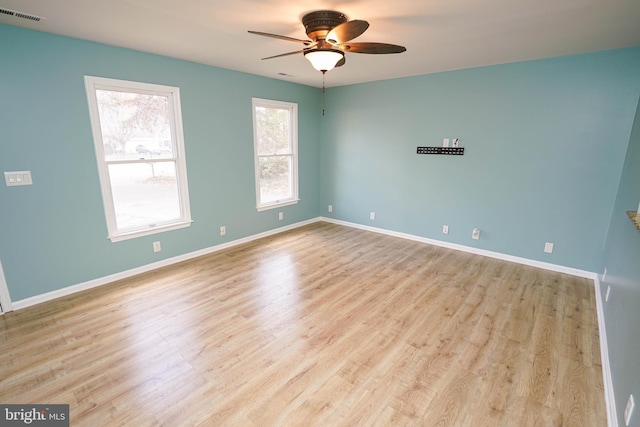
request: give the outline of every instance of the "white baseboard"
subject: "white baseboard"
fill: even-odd
[[[600,341],[600,348],[604,386],[605,401],[607,414],[608,427],[618,427],[618,425],[610,366],[602,297],[600,290],[600,279],[597,273],[572,268],[509,255],[446,242],[369,226],[322,217],[319,220],[336,224],[384,234],[457,250],[544,269],[568,274],[593,280],[596,300],[598,326]]]
[[[128,270],[67,287],[14,302],[13,309],[17,310],[90,289],[153,270],[215,252],[262,238],[307,225],[319,221],[319,217],[309,220],[300,222],[253,235],[196,251],[163,260]]]
[[[2,295],[2,302],[8,305],[8,311],[21,309],[78,292],[100,286],[156,269],[232,247],[317,222],[321,221],[374,232],[484,256],[590,279],[594,281],[599,332],[607,418],[609,427],[618,427],[608,353],[606,330],[604,322],[603,304],[600,289],[600,280],[597,273],[567,267],[485,250],[404,233],[323,217],[319,217],[293,224],[207,248],[110,275],[36,296],[17,301],[12,304],[7,295]],[[4,279],[2,267],[0,263],[0,282]],[[2,287],[0,283],[0,293]]]
[[[569,274],[575,276],[595,280],[597,273],[564,266],[528,259],[505,254],[452,243],[399,232],[392,231],[384,229],[323,217],[318,218],[323,221],[350,227],[402,238],[465,252],[493,258],[530,266],[552,271]]]
[[[318,217],[312,219],[296,223],[218,245],[167,259],[128,270],[67,287],[14,302],[12,309],[16,310],[89,289],[156,269],[218,251],[231,247],[317,222],[322,221],[406,239],[489,257],[544,269],[594,280],[598,277],[596,273],[504,254],[418,236],[324,217]]]
[[[607,339],[603,302],[602,298],[600,276],[596,275],[595,282],[595,292],[600,345],[602,372],[603,377],[605,401],[607,414],[607,423],[608,427],[618,427],[618,424],[613,386],[609,357]]]

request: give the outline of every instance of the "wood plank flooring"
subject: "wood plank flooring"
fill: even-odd
[[[124,425],[129,426],[391,426],[605,426],[606,422],[593,282],[584,279],[341,226],[320,222],[51,302],[0,316],[0,403],[69,403],[72,426]]]

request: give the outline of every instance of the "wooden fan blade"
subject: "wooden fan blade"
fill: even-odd
[[[273,34],[269,33],[254,31],[249,30],[248,32],[252,34],[269,37],[274,38],[301,43],[308,45],[312,44],[313,42],[309,40],[306,40],[298,39],[286,36]]]
[[[261,59],[264,60],[271,59],[281,57],[297,54],[306,52],[307,50],[308,49],[304,49],[296,51],[281,54],[263,58]]]
[[[341,60],[340,60],[336,63],[335,67],[339,67],[345,65],[346,61],[346,57],[344,55]]]
[[[340,44],[335,47],[345,52],[359,53],[368,54],[382,54],[401,53],[406,51],[406,47],[392,44],[383,43],[365,42],[355,43]]]
[[[343,43],[353,39],[359,36],[366,31],[369,26],[369,22],[362,20],[352,20],[347,22],[340,24],[332,29],[326,36],[326,40],[335,43]]]

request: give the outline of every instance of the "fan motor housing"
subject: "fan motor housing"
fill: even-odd
[[[302,20],[307,36],[312,40],[316,41],[319,39],[324,40],[327,34],[335,27],[343,23],[347,22],[347,17],[341,12],[326,10],[317,11],[311,12],[303,16]]]

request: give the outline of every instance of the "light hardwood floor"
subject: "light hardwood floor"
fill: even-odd
[[[69,403],[72,426],[128,425],[285,426],[417,425],[436,426],[606,426],[594,291],[589,280],[327,223],[317,223],[0,317],[0,403]]]

